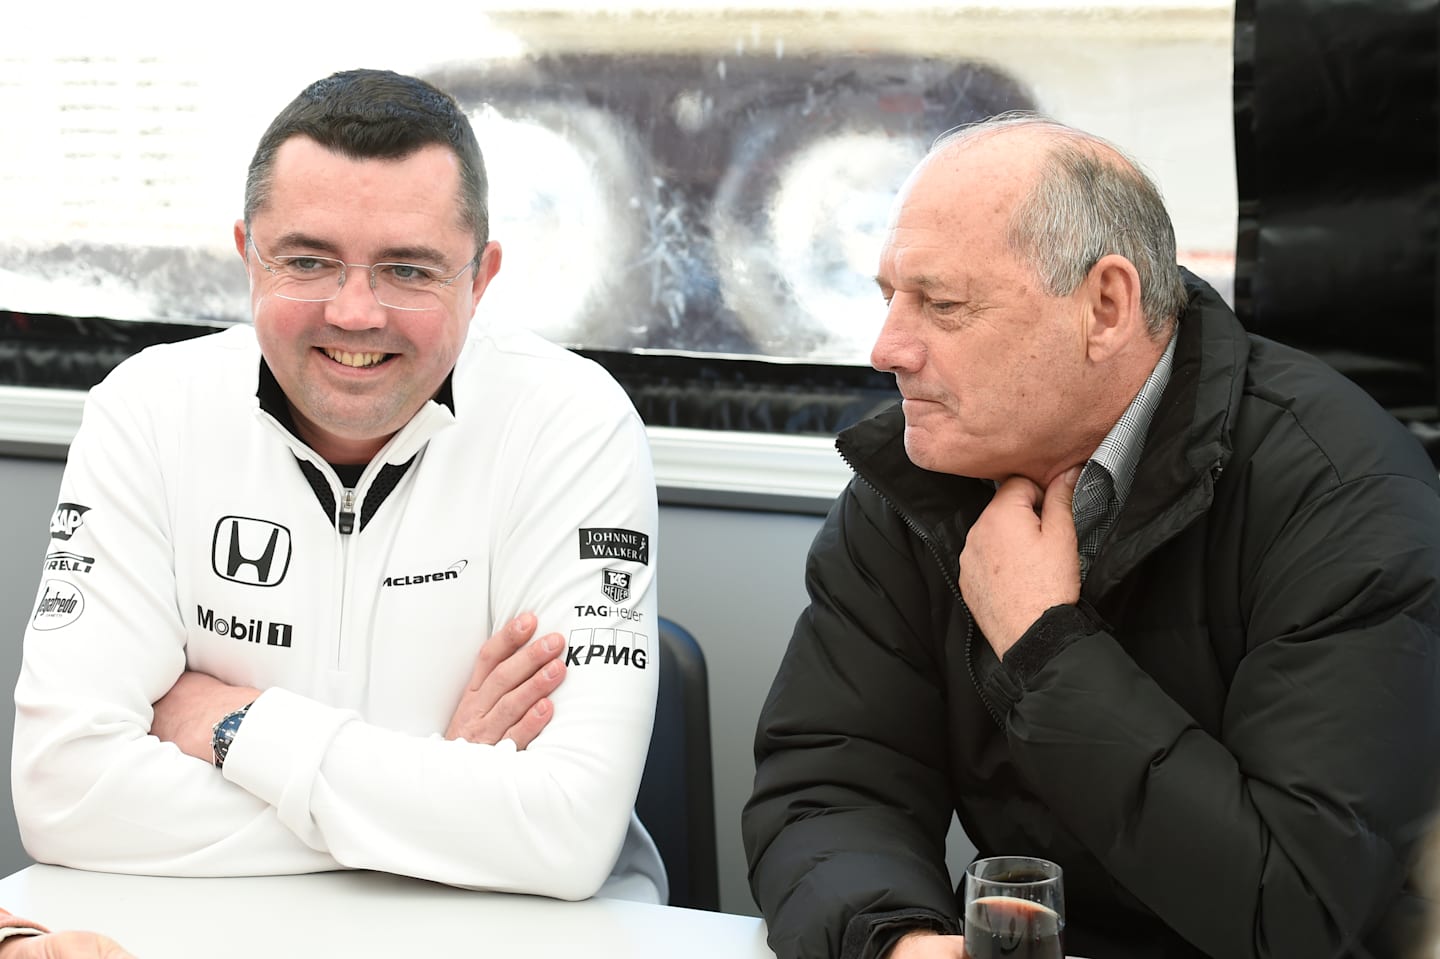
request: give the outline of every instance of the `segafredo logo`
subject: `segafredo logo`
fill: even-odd
[[[84,611],[85,603],[83,594],[77,586],[66,581],[50,579],[43,582],[41,595],[32,619],[32,628],[42,631],[56,630],[69,625],[78,619]]]

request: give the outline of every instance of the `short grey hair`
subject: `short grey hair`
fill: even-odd
[[[1034,113],[1006,113],[947,133],[935,141],[930,154],[1010,130],[1031,127],[1051,134],[1036,182],[1011,213],[1006,235],[1010,248],[1032,266],[1048,295],[1065,296],[1075,291],[1093,267],[1104,255],[1119,254],[1134,264],[1140,280],[1141,304],[1150,336],[1157,339],[1167,336],[1189,301],[1178,266],[1173,226],[1158,188],[1133,159],[1109,142]]]

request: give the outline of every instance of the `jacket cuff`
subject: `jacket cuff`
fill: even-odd
[[[354,711],[327,706],[278,687],[265,690],[251,707],[226,756],[220,775],[276,808],[277,818],[315,849],[323,849],[310,814],[311,792],[327,750],[343,725],[359,717]]]
[[[1035,676],[1058,654],[1078,639],[1100,632],[1105,628],[1089,605],[1083,602],[1078,605],[1061,604],[1048,608],[1006,653],[1001,661],[1002,669],[993,671],[986,684],[988,693],[1007,710],[1016,703]]]
[[[928,909],[912,908],[881,913],[863,913],[855,915],[846,926],[840,959],[884,959],[897,942],[906,934],[918,930],[930,930],[947,935],[959,935],[960,927],[954,920]]]

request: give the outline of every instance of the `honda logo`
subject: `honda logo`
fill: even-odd
[[[224,516],[217,522],[212,547],[212,568],[218,577],[238,583],[267,587],[278,585],[284,578],[291,560],[291,534],[287,528],[265,520],[236,516]]]

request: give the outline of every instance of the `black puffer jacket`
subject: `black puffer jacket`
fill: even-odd
[[[1214,291],[1194,280],[1169,380],[1127,503],[1083,586],[1081,606],[1052,608],[999,663],[958,594],[958,552],[991,493],[990,484],[917,469],[905,457],[898,407],[845,431],[837,445],[857,473],[814,542],[806,570],[810,596],[759,721],[755,791],[742,820],[752,884],[779,957],[873,956],[917,924],[958,933],[958,902],[942,858],[952,807],[982,855],[1032,854],[1058,861],[1066,871],[1067,951],[1099,959],[1396,957],[1419,941],[1426,908],[1410,876],[1440,780],[1440,505],[1435,471],[1414,438],[1357,388],[1311,357],[1246,333]]]

